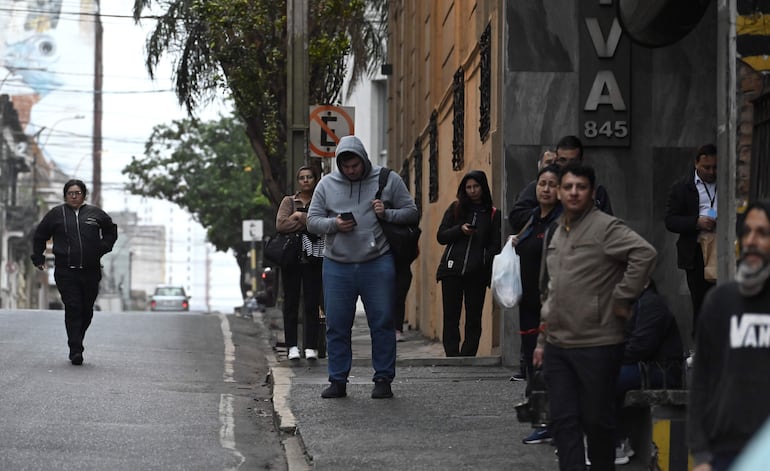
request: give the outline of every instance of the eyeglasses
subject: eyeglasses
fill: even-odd
[[[296,178],[299,180],[313,180],[314,178],[314,176],[310,175],[302,175]]]
[[[81,191],[71,191],[66,193],[66,195],[69,197],[78,197],[82,195],[84,193]]]

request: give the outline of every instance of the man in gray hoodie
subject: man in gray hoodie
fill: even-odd
[[[361,141],[356,136],[347,136],[340,139],[336,151],[336,170],[321,179],[314,192],[307,218],[307,227],[310,232],[325,236],[323,282],[326,323],[328,369],[330,385],[320,394],[325,398],[346,397],[346,385],[352,363],[351,332],[359,295],[364,305],[372,342],[372,362],[374,370],[372,398],[389,398],[393,396],[390,384],[395,376],[396,344],[393,316],[395,293],[395,272],[392,252],[379,220],[411,225],[418,221],[418,210],[404,183],[395,172],[391,172],[381,198],[374,199],[379,187],[378,178],[382,167],[373,166]],[[384,201],[391,202],[392,208],[386,209]]]

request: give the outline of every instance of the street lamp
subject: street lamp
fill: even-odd
[[[61,118],[53,123],[50,127],[43,126],[30,137],[37,143],[38,139],[45,130],[49,130],[48,134],[43,144],[37,146],[39,152],[42,158],[44,158],[43,152],[53,131],[57,125],[64,121],[71,120],[76,120],[85,119],[84,115],[79,114],[73,116]],[[37,155],[32,155],[32,190],[34,196],[37,191]]]
[[[71,174],[72,179],[73,178],[77,178],[78,173],[82,164],[83,164],[86,157],[91,157],[93,154],[89,152],[82,155],[74,169]],[[108,152],[108,150],[104,149],[100,151],[100,155],[102,156]]]
[[[49,129],[45,140],[41,146],[41,150],[45,148],[47,144],[50,139],[53,132],[57,125],[64,121],[71,120],[78,120],[85,119],[84,115],[79,114],[74,116],[62,118],[56,121],[48,128],[44,126],[35,134],[35,138],[42,133],[45,129]]]

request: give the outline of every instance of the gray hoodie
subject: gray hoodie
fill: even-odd
[[[372,164],[361,141],[356,136],[344,136],[338,143],[335,155],[337,169],[321,179],[315,189],[307,217],[307,227],[309,232],[326,236],[324,257],[341,263],[358,263],[372,260],[388,252],[390,248],[373,208],[372,204],[378,189],[378,180],[381,167]],[[384,219],[391,222],[405,224],[413,224],[418,222],[419,217],[417,208],[413,199],[402,180],[395,172],[391,171],[381,199],[394,209],[386,209]],[[364,165],[364,171],[361,178],[355,181],[349,180],[341,170],[339,156],[346,152],[353,153],[361,159]],[[357,223],[354,230],[346,233],[338,232],[336,216],[344,212],[352,212]]]

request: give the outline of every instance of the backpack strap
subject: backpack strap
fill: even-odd
[[[387,184],[387,182],[391,169],[383,166],[380,170],[378,183],[379,182],[378,190],[375,196],[375,199],[381,199],[383,190]]]

